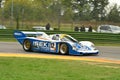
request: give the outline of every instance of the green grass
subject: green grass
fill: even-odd
[[[25,58],[6,58],[0,57],[0,80],[120,80],[120,65],[116,64],[96,63],[94,62],[74,61],[62,60],[43,59]]]
[[[98,33],[89,33],[79,32],[65,31],[43,31],[46,32],[48,34],[58,34],[56,33],[60,34],[58,33],[62,34],[60,33],[64,34],[68,34],[72,36],[78,40],[79,41],[91,41],[96,44],[99,45],[104,46],[105,45],[116,46],[120,46],[120,34],[112,34]],[[0,30],[0,41],[16,41],[14,37],[13,38],[13,34],[14,30]]]

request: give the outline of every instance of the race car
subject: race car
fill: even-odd
[[[37,32],[21,31],[14,31],[14,36],[23,47],[24,50],[27,51],[43,52],[52,53],[59,54],[63,54],[63,55],[67,54],[74,55],[78,55],[91,54],[95,54],[95,55],[99,53],[99,50],[96,49],[94,44],[92,42],[88,41],[80,41],[80,42],[75,39],[69,35],[65,34],[56,34],[48,35],[44,32]]]

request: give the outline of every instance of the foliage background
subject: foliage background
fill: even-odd
[[[108,0],[0,0],[1,5],[0,12],[0,24],[2,24],[7,26],[10,28],[17,28],[15,29],[23,28],[27,27],[29,29],[30,26],[38,25],[45,26],[48,22],[51,23],[52,27],[56,27],[61,28],[61,26],[65,27],[69,26],[69,27],[73,27],[77,25],[87,25],[85,26],[91,25],[96,27],[97,26],[102,23],[103,24],[115,24],[119,25],[120,17],[120,8],[117,4],[108,7],[109,3]],[[66,26],[66,24],[70,24],[68,25]]]

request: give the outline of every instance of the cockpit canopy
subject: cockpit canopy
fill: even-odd
[[[69,35],[65,34],[55,34],[52,36],[52,40],[56,40],[66,42],[78,42],[78,41]]]

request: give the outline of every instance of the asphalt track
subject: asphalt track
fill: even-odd
[[[62,55],[56,55],[49,53],[41,53],[29,52],[25,52],[22,48],[22,47],[19,43],[15,42],[0,42],[0,56],[5,56],[9,57],[7,56],[19,57],[17,56],[22,57],[26,57],[30,56],[28,57],[44,58],[60,59],[76,60],[85,60],[90,61],[105,62],[112,63],[116,63],[120,64],[120,47],[106,46],[97,46],[97,50],[98,48],[100,52],[98,56],[76,56],[66,55],[68,56],[64,55],[66,56]]]

